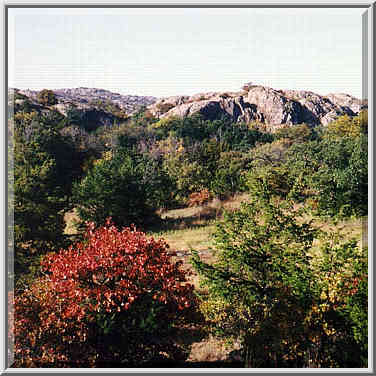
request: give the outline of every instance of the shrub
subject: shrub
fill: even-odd
[[[110,159],[102,159],[97,163],[93,167],[81,181],[74,186],[73,193],[73,201],[77,204],[79,215],[82,221],[92,221],[99,225],[103,225],[107,217],[112,217],[115,223],[120,226],[128,226],[133,223],[137,225],[150,225],[153,221],[158,219],[155,213],[158,208],[164,205],[169,195],[169,181],[166,174],[162,170],[157,161],[138,155],[133,154],[120,148]]]
[[[208,203],[211,197],[210,192],[206,189],[203,190],[198,192],[194,192],[190,194],[187,202],[189,207],[201,206]]]
[[[37,280],[25,291],[15,298],[15,367],[64,366],[96,366],[110,362],[136,364],[149,360],[163,351],[171,357],[181,356],[180,351],[168,338],[172,325],[179,319],[184,317],[193,303],[192,286],[186,282],[185,273],[180,268],[180,262],[173,263],[168,252],[168,245],[162,240],[157,241],[132,228],[118,229],[107,220],[106,226],[95,229],[94,223],[89,223],[84,241],[59,252],[48,255],[42,263],[45,276]]]
[[[37,100],[42,104],[48,106],[53,105],[58,103],[58,101],[55,94],[52,90],[44,89],[37,94]]]
[[[80,173],[81,154],[77,151],[69,138],[61,135],[57,128],[56,122],[48,116],[32,113],[19,117],[15,116],[14,134],[12,138],[13,143],[14,181],[14,224],[15,246],[15,271],[17,280],[21,274],[27,273],[30,265],[39,256],[49,250],[57,249],[65,245],[64,226],[64,213],[71,209],[69,198],[71,193],[72,181],[78,177]]]
[[[161,114],[163,114],[167,112],[174,107],[174,105],[170,103],[160,103],[156,105],[156,106]]]
[[[201,307],[215,334],[241,340],[243,344],[245,367],[363,367],[367,365],[367,262],[364,252],[359,249],[355,240],[346,241],[340,237],[318,231],[312,224],[304,220],[303,212],[294,208],[291,202],[278,202],[272,198],[267,185],[260,186],[254,189],[252,202],[243,205],[239,211],[226,214],[223,222],[219,224],[214,236],[215,252],[215,263],[207,264],[195,253],[192,262],[209,294],[202,296]],[[316,250],[313,242],[320,234],[325,239]],[[315,263],[313,257],[314,252],[319,254]]]
[[[312,141],[294,145],[289,149],[286,160],[286,166],[289,170],[289,177],[293,180],[302,177],[302,186],[312,191],[317,207],[316,212],[323,216],[329,216],[348,217],[352,215],[359,216],[367,215],[368,205],[368,168],[367,135],[361,135],[357,137],[331,137],[325,138],[321,141]],[[299,195],[299,189],[295,192],[291,192],[291,195]]]
[[[359,136],[362,134],[368,134],[368,110],[364,110],[359,113],[359,116],[351,117],[345,114],[334,121],[328,124],[327,129],[326,136],[342,137],[346,136],[354,138]]]
[[[316,134],[313,128],[310,128],[306,123],[290,126],[286,126],[279,129],[275,131],[274,137],[279,140],[280,139],[286,139],[290,140],[295,143],[298,142],[304,142],[309,141],[315,138]]]

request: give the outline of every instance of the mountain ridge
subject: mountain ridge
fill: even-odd
[[[162,118],[174,116],[183,117],[199,113],[205,118],[212,120],[226,115],[236,122],[248,122],[257,121],[273,127],[303,123],[311,125],[325,125],[342,115],[356,116],[362,110],[367,108],[367,103],[364,101],[345,93],[333,93],[325,96],[306,90],[277,90],[269,87],[248,83],[243,86],[241,91],[233,92],[214,92],[200,93],[189,96],[174,96],[161,98],[148,107],[153,115]]]
[[[60,104],[64,105],[73,103],[82,107],[90,107],[91,102],[96,101],[110,101],[125,111],[130,114],[145,106],[148,106],[154,103],[157,99],[157,97],[150,96],[124,95],[104,89],[99,88],[77,87],[78,88],[73,88],[51,89],[55,94]],[[40,90],[20,89],[15,88],[10,90],[16,90],[20,93],[32,98],[36,99]]]
[[[54,107],[64,115],[67,108],[72,104],[84,110],[92,109],[100,103],[111,103],[130,115],[145,107],[154,116],[161,119],[171,117],[186,117],[197,113],[210,120],[218,119],[224,116],[229,117],[235,122],[258,122],[263,123],[272,128],[277,128],[281,126],[305,123],[312,126],[319,125],[326,125],[341,115],[356,116],[362,110],[367,108],[367,102],[345,93],[332,93],[324,96],[307,90],[282,90],[255,84],[250,82],[243,85],[240,91],[215,91],[185,95],[178,95],[159,98],[152,96],[124,95],[104,89],[82,87],[57,89],[53,90],[59,103]],[[39,91],[27,89],[10,89],[36,100]]]

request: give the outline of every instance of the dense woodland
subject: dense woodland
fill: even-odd
[[[325,127],[300,124],[272,130],[263,123],[233,123],[230,119],[206,120],[199,115],[183,118],[155,118],[144,108],[129,117],[108,103],[106,110],[114,113],[113,125],[101,126],[83,117],[80,109],[72,106],[65,116],[52,107],[57,103],[53,93],[47,90],[38,95],[39,104],[16,92],[17,102],[9,119],[9,167],[11,187],[9,205],[14,211],[14,271],[10,270],[15,292],[9,296],[14,305],[13,330],[9,335],[14,344],[14,367],[137,367],[184,364],[191,349],[175,340],[181,328],[198,328],[209,335],[226,339],[230,343],[240,343],[240,361],[237,367],[367,367],[368,351],[368,249],[358,238],[341,232],[339,224],[354,219],[367,220],[368,194],[367,111],[354,117],[342,116]],[[193,249],[184,269],[167,243],[154,235],[170,225],[163,213],[195,205],[205,209],[215,227],[210,261],[204,260]],[[248,198],[237,210],[210,211],[210,203],[219,203],[245,193]],[[78,215],[74,234],[66,234],[66,214],[73,211]],[[189,272],[199,277],[200,285],[190,282]]]

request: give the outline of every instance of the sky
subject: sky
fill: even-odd
[[[323,95],[336,92],[343,92],[362,98],[362,15],[366,9],[267,9],[263,8],[237,9],[78,9],[10,9],[9,11],[9,62],[9,87],[37,89],[49,88],[90,87],[102,88],[123,94],[163,96],[178,95],[189,95],[201,92],[239,90],[244,82],[250,82],[279,89],[310,90]]]

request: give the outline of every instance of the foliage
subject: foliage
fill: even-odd
[[[97,108],[91,108],[87,109],[78,107],[73,104],[68,107],[67,112],[66,118],[64,120],[64,126],[77,126],[83,129],[88,132],[94,132],[104,123],[109,126],[117,120],[113,114]]]
[[[278,139],[270,143],[264,144],[256,146],[250,153],[251,163],[251,168],[245,178],[247,187],[251,190],[261,182],[268,185],[270,193],[279,197],[284,198],[291,196],[291,192],[294,192],[300,181],[299,176],[294,179],[290,177],[291,173],[289,164],[286,163],[289,149],[292,144],[292,140],[285,138],[277,138]]]
[[[223,197],[229,196],[237,192],[242,192],[245,188],[244,180],[245,172],[248,170],[250,161],[248,157],[239,151],[229,151],[229,146],[225,142],[221,142],[214,138],[206,139],[204,141],[184,146],[184,140],[171,137],[159,142],[161,149],[165,149],[163,153],[163,165],[167,173],[175,183],[176,187],[176,193],[175,197],[178,202],[186,202],[190,194],[206,189],[210,191],[212,195]],[[165,150],[169,150],[168,154]]]
[[[158,103],[156,106],[160,113],[163,114],[167,112],[174,107],[174,105],[170,103]]]
[[[156,119],[146,107],[147,106],[142,106],[137,112],[133,114],[131,120],[135,127],[146,127],[151,124],[155,123],[159,119]]]
[[[230,119],[214,120],[212,121],[203,119],[201,115],[196,114],[191,116],[182,118],[174,117],[163,119],[155,124],[157,134],[160,139],[166,139],[169,135],[183,140],[185,146],[191,145],[197,142],[202,142],[205,140],[214,139],[219,143],[228,145],[228,150],[232,150],[245,151],[254,146],[258,142],[270,142],[274,138],[269,134],[264,133],[255,129],[251,129],[245,124],[232,123]]]
[[[314,140],[317,136],[315,129],[310,127],[307,124],[303,123],[302,124],[285,126],[279,129],[274,133],[274,136],[277,140],[282,139],[287,139],[295,143],[299,143]]]
[[[294,142],[291,138],[281,138],[277,135],[277,141],[257,146],[249,153],[252,160],[251,169],[247,176],[247,183],[250,187],[256,181],[261,180],[269,183],[269,187],[274,194],[282,198],[291,198],[298,202],[304,202],[312,209],[314,213],[323,217],[333,217],[340,218],[354,216],[363,216],[367,214],[368,200],[368,170],[367,135],[349,136],[335,136],[329,131],[316,135],[312,140],[304,141],[304,138]],[[284,130],[282,136],[289,136]]]
[[[200,206],[201,206],[209,202],[210,198],[211,198],[210,193],[207,189],[205,189],[199,192],[193,192],[189,197],[188,202],[187,202],[189,207]]]
[[[302,187],[308,192],[308,197],[312,197],[313,208],[319,215],[326,216],[348,217],[352,215],[363,216],[367,214],[368,206],[368,168],[367,135],[361,135],[357,137],[325,138],[321,141],[313,141],[298,145],[293,145],[290,150],[286,165],[289,169],[291,179],[301,183]],[[302,188],[291,193],[298,197],[302,195]]]
[[[109,361],[118,364],[137,365],[149,360],[163,352],[173,357],[184,356],[168,337],[172,326],[178,320],[183,319],[194,303],[191,285],[185,283],[185,274],[180,268],[180,263],[173,263],[168,252],[168,246],[161,240],[157,241],[132,228],[124,228],[120,231],[108,221],[105,226],[96,229],[93,223],[89,223],[84,241],[59,252],[50,254],[41,262],[46,275],[37,280],[21,294],[15,296],[14,336],[15,340],[15,367],[89,367],[107,365]]]
[[[80,157],[67,137],[62,136],[56,128],[50,117],[32,113],[16,118],[13,137],[14,143],[14,223],[15,245],[15,271],[18,278],[21,273],[27,273],[31,263],[48,250],[57,249],[64,244],[63,230],[65,226],[63,218],[64,212],[71,209],[69,199],[72,181],[80,172]]]
[[[363,110],[357,116],[351,117],[347,115],[342,116],[332,122],[328,124],[327,131],[327,136],[348,137],[358,137],[363,134],[368,134],[368,110]]]
[[[37,100],[42,104],[48,106],[54,105],[58,103],[56,96],[52,90],[44,89],[37,94]]]
[[[167,201],[170,194],[170,187],[168,179],[159,166],[158,162],[143,156],[131,154],[126,150],[120,149],[108,158],[104,158],[98,161],[82,180],[74,185],[73,194],[73,200],[76,204],[79,215],[82,221],[92,221],[101,226],[107,217],[112,217],[115,223],[120,226],[129,225],[133,223],[139,225],[149,225],[156,219],[155,211]]]
[[[196,253],[191,261],[208,291],[208,296],[202,296],[202,309],[217,335],[242,339],[246,367],[319,367],[364,366],[364,346],[366,339],[363,321],[366,317],[366,304],[361,299],[365,297],[365,288],[353,298],[353,286],[360,277],[366,284],[365,261],[360,262],[359,274],[353,273],[349,264],[358,259],[359,250],[354,241],[331,244],[325,243],[322,247],[323,256],[317,264],[312,263],[314,240],[321,234],[310,222],[304,221],[301,211],[296,209],[288,201],[280,202],[272,198],[267,185],[261,184],[254,188],[253,199],[236,212],[226,214],[223,222],[218,225],[214,238],[215,245],[214,264],[203,263]],[[335,297],[336,301],[331,301],[333,294],[327,294],[334,286],[334,280],[338,283]],[[360,302],[352,311],[350,303],[353,299]],[[357,313],[353,319],[349,311]],[[342,261],[333,263],[333,258]],[[324,238],[328,239],[328,234],[323,234]]]
[[[274,166],[278,166],[282,164],[286,159],[286,155],[288,150],[292,144],[292,140],[285,138],[280,138],[270,143],[262,144],[257,146],[250,152],[252,160],[252,167],[258,167],[267,165]]]
[[[312,338],[316,339],[315,343],[320,344],[319,336],[325,335],[321,351],[332,364],[350,364],[354,366],[367,367],[368,352],[368,275],[367,248],[360,248],[356,239],[351,239],[344,242],[338,233],[326,234],[321,243],[320,251],[312,261],[312,267],[316,276],[316,287],[320,294],[306,320],[312,331]]]
[[[123,120],[128,120],[129,116],[118,104],[108,99],[105,101],[99,100],[101,99],[95,99],[97,100],[92,100],[89,104],[100,110],[102,110],[108,112],[112,114],[116,117]]]
[[[167,139],[166,148],[170,149],[170,153],[164,155],[163,164],[163,168],[174,183],[174,200],[181,203],[185,203],[191,193],[201,191],[207,187],[208,176],[209,170],[206,170],[204,166],[197,161],[197,155],[185,148],[180,141],[174,143],[174,139]]]
[[[242,192],[246,190],[246,173],[250,168],[250,158],[242,153],[235,151],[231,151],[227,152],[221,152],[212,178],[211,179],[211,190],[217,197],[224,198],[232,195],[238,192]]]

